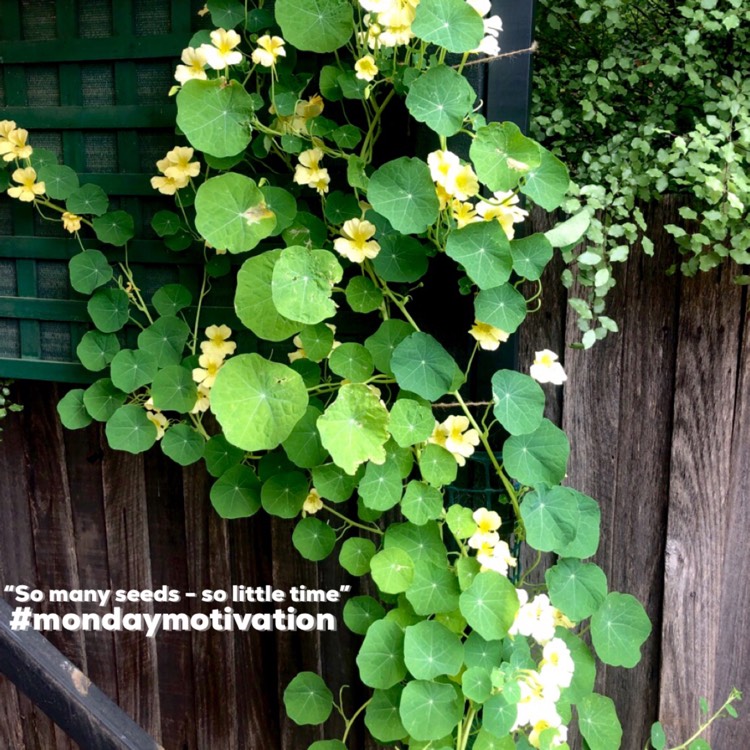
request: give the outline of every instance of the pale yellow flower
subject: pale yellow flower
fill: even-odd
[[[503,540],[499,540],[492,548],[491,553],[487,554],[484,548],[478,552],[476,558],[480,565],[482,571],[490,570],[505,576],[507,576],[510,567],[516,567],[517,563],[517,559],[512,556],[508,544]]]
[[[445,189],[448,177],[451,170],[460,166],[460,161],[457,155],[449,151],[438,150],[428,154],[427,161],[433,181]]]
[[[201,352],[215,359],[223,359],[227,356],[232,355],[236,349],[236,343],[228,340],[232,334],[231,329],[225,325],[213,325],[208,327],[205,331],[206,340],[200,343]]]
[[[184,64],[176,66],[174,77],[179,83],[184,84],[186,81],[194,79],[199,80],[207,80],[207,74],[205,70],[207,62],[205,51],[200,48],[187,47],[182,52],[181,59]]]
[[[0,141],[7,140],[8,136],[11,132],[17,128],[15,121],[9,120],[0,120]]]
[[[190,413],[193,414],[204,413],[210,408],[210,392],[209,388],[199,385],[197,389],[197,398],[194,406]]]
[[[221,70],[229,66],[239,64],[242,60],[243,56],[241,52],[234,49],[241,43],[241,38],[237,31],[220,28],[211,32],[210,36],[212,44],[202,44],[199,49],[204,53],[208,66],[216,70]]]
[[[37,174],[33,167],[22,168],[16,169],[12,174],[12,178],[14,182],[19,183],[19,185],[8,188],[7,192],[11,197],[16,198],[23,202],[33,202],[38,195],[43,195],[46,190],[45,182],[36,182]]]
[[[464,466],[468,457],[472,455],[480,440],[479,433],[474,429],[469,429],[470,425],[468,418],[462,415],[451,415],[444,421],[443,425],[447,434],[445,441],[445,448],[452,453],[459,466]]]
[[[551,351],[546,349],[535,353],[535,359],[530,368],[530,374],[533,379],[540,383],[551,383],[557,385],[561,385],[568,379],[562,365],[558,361],[558,355]]]
[[[369,221],[354,218],[345,222],[341,231],[342,237],[334,239],[334,248],[339,254],[356,263],[362,263],[366,259],[374,259],[380,251],[380,245],[375,241],[371,239],[376,231],[376,227]]]
[[[518,206],[519,198],[513,191],[498,192],[493,193],[493,198],[478,202],[476,208],[478,214],[486,221],[498,220],[508,239],[513,239],[515,235],[514,224],[522,222],[529,213]]]
[[[149,420],[156,427],[157,433],[156,437],[157,441],[162,439],[168,426],[168,419],[162,412],[157,410],[155,411],[147,410],[146,415]]]
[[[167,195],[174,195],[178,190],[183,188],[188,185],[189,180],[186,176],[168,175],[163,176],[159,175],[151,178],[150,182],[152,187],[161,193]]]
[[[315,488],[311,488],[311,489],[304,502],[302,508],[303,512],[309,515],[313,515],[323,508],[323,502],[319,493]]]
[[[450,168],[446,177],[443,185],[449,194],[461,201],[465,201],[469,198],[478,195],[480,187],[477,176],[470,165],[458,165]]]
[[[279,56],[286,57],[285,42],[281,37],[266,34],[260,37],[257,41],[258,47],[253,51],[251,56],[253,63],[266,67],[274,67]]]
[[[0,140],[0,153],[5,161],[9,162],[19,159],[28,159],[33,152],[32,147],[27,143],[28,135],[28,131],[24,129],[19,128],[9,131],[3,140]],[[7,123],[11,121],[3,121]]]
[[[500,344],[507,341],[510,334],[489,324],[484,323],[476,320],[469,333],[479,344],[480,348],[484,350],[494,351],[498,349]]]
[[[317,171],[309,183],[309,186],[317,190],[318,193],[322,195],[329,191],[330,177],[327,169],[323,168]]]
[[[296,166],[293,181],[298,184],[303,185],[309,185],[317,180],[319,173],[322,171],[328,173],[325,169],[320,167],[320,163],[323,157],[323,151],[319,148],[315,147],[301,152],[298,157],[299,164]]]
[[[81,217],[73,213],[65,211],[62,215],[63,226],[66,231],[73,233],[81,230]]]
[[[356,78],[369,82],[370,82],[377,76],[379,69],[376,64],[373,56],[368,54],[356,61],[354,67],[356,74]]]
[[[500,516],[495,511],[491,511],[485,508],[480,508],[473,513],[473,518],[477,526],[475,531],[469,539],[468,543],[471,548],[487,552],[487,548],[493,548],[499,542],[499,535],[496,531],[500,528],[501,522]]]
[[[191,160],[194,154],[194,149],[190,147],[176,147],[167,153],[164,159],[157,162],[157,168],[167,176],[179,181],[183,177],[187,178],[199,176],[200,171],[200,162]]]
[[[451,213],[452,217],[457,223],[457,228],[461,229],[470,224],[482,220],[475,211],[474,205],[468,202],[463,202],[455,198],[451,203]]]
[[[291,363],[300,359],[307,359],[307,354],[303,346],[303,343],[299,335],[295,335],[293,339],[293,343],[297,348],[297,350],[288,354],[288,358],[290,363]]]
[[[192,376],[194,381],[206,389],[210,389],[213,385],[218,372],[223,364],[223,358],[216,357],[210,354],[202,354],[199,358],[199,367],[193,369]]]

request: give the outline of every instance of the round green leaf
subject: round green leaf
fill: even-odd
[[[87,307],[88,313],[97,329],[105,333],[112,333],[121,330],[129,319],[129,299],[127,294],[121,289],[106,288],[97,290],[88,302]]]
[[[69,212],[80,215],[85,214],[99,216],[105,213],[109,204],[109,200],[103,189],[97,185],[91,184],[85,184],[72,192],[66,201],[66,208]]]
[[[251,139],[250,120],[254,112],[253,100],[239,81],[222,79],[209,80],[189,80],[181,88],[177,96],[177,125],[196,149],[218,157],[229,157],[244,151]]]
[[[403,398],[396,401],[391,410],[391,417],[389,427],[390,432],[397,444],[403,447],[409,447],[417,443],[425,441],[431,434],[434,428],[435,420],[431,408],[415,400]]]
[[[123,349],[116,354],[111,363],[111,379],[115,386],[126,393],[131,393],[146,385],[152,381],[158,369],[156,359],[152,354],[139,350]]]
[[[386,454],[384,445],[388,438],[387,426],[388,422],[388,413],[377,395],[366,386],[361,384],[348,384],[341,387],[336,399],[318,420],[317,425],[323,445],[331,455],[335,463],[349,474],[354,474],[359,465],[369,460],[376,464],[385,462]]]
[[[430,401],[434,401],[451,390],[455,379],[460,373],[456,362],[437,340],[428,334],[415,332],[398,344],[392,355],[391,366],[400,387],[417,394]]]
[[[359,473],[352,476],[348,475],[342,468],[333,464],[325,464],[313,468],[312,473],[313,484],[323,498],[335,503],[344,502],[350,498],[359,481]]]
[[[47,149],[35,147],[29,158],[30,165],[39,173],[43,168],[49,165],[54,165],[58,163],[58,159],[55,153]]]
[[[166,237],[174,235],[185,228],[183,222],[179,215],[172,211],[160,210],[151,218],[151,225],[155,232],[160,237]]]
[[[206,4],[211,14],[212,23],[217,27],[227,29],[233,28],[245,21],[245,8],[243,4],[237,0],[210,0]]]
[[[276,19],[281,29],[283,38],[299,50],[323,53],[332,52],[346,44],[351,37],[354,30],[354,19],[352,5],[346,0],[277,0],[274,10]]]
[[[271,362],[256,354],[245,354],[227,360],[218,373],[211,394],[211,404],[212,410],[222,427],[226,438],[233,444],[248,451],[273,449],[286,440],[299,420],[304,416],[308,402],[307,391],[301,376],[289,367]]]
[[[384,538],[384,548],[388,550],[396,548],[405,552],[416,565],[422,561],[431,561],[440,565],[446,565],[447,551],[442,539],[441,531],[437,523],[432,522],[419,526],[408,523],[392,523],[387,529]]]
[[[503,639],[512,625],[519,606],[515,589],[508,579],[493,571],[480,572],[474,579],[468,589],[461,594],[459,603],[461,612],[471,627],[486,640]]]
[[[470,148],[470,157],[480,181],[492,191],[506,191],[514,189],[518,184],[521,177],[530,170],[538,167],[541,161],[541,147],[535,142],[523,135],[517,125],[511,122],[493,123],[478,129]]]
[[[301,511],[305,500],[309,492],[309,487],[306,477],[299,472],[290,471],[272,476],[263,484],[261,492],[261,500],[263,507],[269,514],[288,519],[296,517]]]
[[[308,406],[304,415],[295,426],[287,439],[283,441],[282,446],[288,457],[295,465],[304,468],[312,468],[321,464],[327,457],[327,452],[322,446],[316,423],[321,413],[318,409],[312,406]]]
[[[438,65],[430,68],[411,84],[406,100],[406,105],[412,115],[417,121],[425,123],[438,134],[446,136],[454,135],[461,129],[464,120],[472,111],[476,93],[466,78],[448,65]]]
[[[401,504],[402,513],[408,520],[417,525],[423,525],[429,521],[439,519],[443,510],[443,497],[439,490],[423,482],[412,480],[407,486]]]
[[[374,368],[372,356],[366,348],[360,344],[354,343],[344,343],[334,349],[329,356],[329,367],[336,374],[352,382],[363,382],[371,376]]]
[[[360,678],[364,684],[377,689],[389,689],[403,680],[406,675],[406,668],[403,657],[404,630],[397,624],[389,620],[379,619],[371,624],[366,632],[365,638],[356,658],[356,662],[359,670]]]
[[[513,270],[518,275],[532,281],[540,279],[545,268],[553,256],[553,249],[548,239],[543,234],[538,233],[525,237],[510,241],[510,250],[513,261]]]
[[[641,657],[640,648],[650,634],[652,628],[651,623],[642,605],[632,595],[613,592],[608,594],[604,602],[591,618],[591,630],[592,642],[599,658],[606,664],[631,668],[639,662]]]
[[[287,714],[297,725],[309,725],[320,724],[326,721],[330,715],[333,707],[333,697],[322,678],[311,672],[301,672],[291,681],[284,691],[283,698]]]
[[[280,314],[273,303],[272,292],[272,278],[274,266],[281,254],[281,249],[262,253],[245,261],[238,273],[235,300],[235,309],[241,322],[260,338],[271,341],[281,341],[297,333],[303,324],[288,319]]]
[[[500,286],[506,283],[510,277],[512,266],[512,261],[509,242],[503,229],[497,221],[471,223],[462,229],[451,232],[446,243],[446,254],[462,265],[468,275],[482,290]]]
[[[120,450],[135,454],[144,452],[155,444],[157,437],[157,431],[155,425],[148,419],[146,411],[143,407],[135,404],[120,406],[107,421],[105,430],[108,442],[111,448],[115,450]]]
[[[254,471],[248,466],[240,464],[227,470],[213,485],[210,492],[211,503],[216,511],[222,518],[229,519],[243,518],[251,516],[261,508],[260,491],[260,483]]]
[[[379,465],[369,462],[366,467],[365,473],[359,484],[359,494],[365,506],[373,510],[384,511],[394,507],[400,501],[402,492],[402,479],[397,466],[391,460]]]
[[[102,242],[116,246],[124,246],[135,234],[133,216],[124,211],[117,210],[92,219],[93,228],[98,239]]]
[[[367,706],[364,719],[366,727],[372,736],[381,743],[390,743],[404,738],[407,733],[400,719],[399,710],[402,688],[399,684],[387,690],[374,690],[372,697]]]
[[[416,563],[412,582],[405,594],[416,614],[425,616],[434,614],[449,613],[458,609],[459,589],[455,573],[443,565],[438,564],[429,560],[424,560]]]
[[[605,573],[594,563],[583,563],[575,559],[560,559],[556,565],[546,571],[545,578],[549,590],[550,602],[576,623],[592,615],[601,605],[607,594],[607,579]]]
[[[352,575],[359,576],[365,575],[370,569],[370,561],[376,551],[375,545],[371,540],[357,537],[353,537],[346,540],[342,545],[339,555],[339,561],[342,567]]]
[[[521,187],[521,192],[547,211],[553,211],[560,206],[568,191],[570,179],[567,167],[556,157],[546,149],[540,146],[540,163],[526,172],[525,180]]]
[[[180,465],[185,466],[195,463],[203,457],[206,441],[196,430],[184,423],[180,423],[172,426],[166,431],[161,441],[161,446],[163,453]]]
[[[166,411],[176,411],[182,413],[190,412],[195,406],[198,397],[196,384],[193,380],[190,371],[181,365],[173,365],[160,370],[153,379],[151,387],[151,395],[156,408]]]
[[[480,704],[485,702],[490,696],[492,691],[492,684],[489,672],[486,668],[480,666],[476,666],[467,669],[462,675],[461,679],[462,689],[464,694],[468,699]]]
[[[396,319],[390,319],[383,322],[374,334],[365,339],[365,346],[371,354],[376,368],[381,372],[388,375],[392,375],[391,362],[393,352],[399,343],[413,333],[414,329],[404,321]]]
[[[272,279],[272,298],[278,312],[287,318],[309,324],[315,324],[336,314],[336,306],[331,297],[333,288],[342,278],[343,270],[332,252],[325,250],[311,250],[299,245],[285,248],[274,265]]]
[[[377,256],[371,261],[376,272],[385,282],[403,282],[410,283],[418,280],[425,274],[428,268],[427,250],[424,245],[414,238],[399,233],[391,229],[385,232],[379,231],[377,237],[381,249]],[[385,220],[378,222],[376,217],[371,213],[367,216],[373,219],[373,223],[385,225]]]
[[[411,29],[419,38],[445,48],[450,52],[461,53],[473,50],[479,46],[484,34],[482,19],[473,8],[462,0],[423,0],[417,8],[416,16]]]
[[[199,187],[195,198],[196,220],[196,228],[209,244],[218,249],[225,249],[232,253],[240,253],[253,249],[263,239],[271,235],[276,225],[276,217],[266,206],[263,194],[254,181],[248,177],[234,173],[228,173],[208,179]],[[190,80],[187,85],[200,82]]]
[[[100,379],[87,388],[83,395],[83,401],[87,411],[96,421],[107,421],[124,402],[127,395],[116,388],[110,379]]]
[[[622,730],[613,701],[607,697],[593,693],[581,700],[577,705],[580,732],[591,750],[616,750],[620,748],[622,737]]]
[[[494,404],[493,413],[503,427],[512,435],[526,434],[532,432],[540,425],[543,418],[545,399],[544,393],[540,386],[529,376],[510,370],[500,370],[492,376],[492,391]]]
[[[516,290],[512,284],[506,283],[500,286],[480,291],[475,300],[476,319],[500,329],[508,333],[513,333],[524,320],[527,313],[527,306],[526,301],[522,294]]]
[[[510,437],[504,445],[503,456],[506,468],[510,475],[523,484],[534,486],[538,484],[556,485],[564,479],[570,448],[569,443],[564,433],[547,419],[543,419],[539,427],[531,433]]]
[[[323,323],[306,326],[300,331],[299,336],[307,358],[315,362],[319,362],[326,358],[330,353],[333,347],[334,339],[334,334],[330,326]]]
[[[214,435],[205,445],[204,450],[204,457],[209,474],[214,477],[219,477],[231,468],[240,463],[243,459],[246,452],[230,444],[222,434]]]
[[[403,157],[386,163],[374,172],[370,179],[367,191],[367,198],[377,212],[386,218],[397,231],[406,234],[421,234],[438,219],[439,203],[427,164],[416,158]]]
[[[458,465],[453,455],[444,448],[436,444],[427,444],[419,456],[419,465],[421,474],[424,480],[434,486],[439,487],[452,483],[457,477]]]
[[[50,164],[41,168],[38,173],[38,177],[39,181],[43,181],[46,187],[46,192],[48,196],[55,200],[66,200],[75,191],[79,188],[79,180],[75,171],[68,166]]]
[[[509,734],[502,738],[496,737],[483,728],[477,734],[473,750],[516,750],[516,745],[511,734]]]
[[[521,508],[521,513],[526,530],[528,543],[534,548],[543,551],[561,550],[576,538],[579,516],[577,494],[575,490],[558,486],[547,488],[542,486],[524,497]]]
[[[497,640],[487,641],[481,637],[478,633],[472,632],[465,641],[464,646],[464,658],[467,668],[493,666],[501,664],[503,648],[502,642]]]
[[[154,294],[152,298],[152,304],[160,316],[175,316],[182,310],[190,306],[192,300],[192,296],[189,290],[181,284],[168,284],[158,289]]]
[[[396,548],[383,550],[374,555],[370,562],[372,578],[380,590],[385,593],[396,594],[406,591],[411,584],[414,576],[414,564],[410,556],[403,550]]]
[[[561,547],[555,552],[562,557],[577,558],[586,558],[595,554],[599,546],[601,513],[598,503],[586,495],[573,491],[577,505],[577,519],[575,524],[576,532],[574,539]]]
[[[82,338],[77,347],[76,352],[83,366],[92,371],[99,371],[103,369],[109,364],[120,349],[120,345],[116,335],[102,333],[98,331],[88,331]]]
[[[343,618],[346,625],[353,633],[360,635],[365,635],[371,625],[385,616],[385,611],[381,604],[373,598],[369,596],[356,596],[347,600],[344,606],[343,614]]]
[[[307,517],[300,520],[295,527],[292,537],[293,545],[304,558],[315,562],[323,560],[331,554],[336,542],[336,533],[328,524],[317,518]]]
[[[360,313],[369,313],[379,308],[383,300],[383,294],[374,284],[370,279],[364,276],[355,276],[349,282],[346,288],[346,298],[349,305],[353,311]]]
[[[490,733],[498,737],[504,737],[510,734],[511,730],[517,719],[517,704],[509,702],[503,693],[492,695],[485,703],[482,712],[482,719],[483,727]]]
[[[84,428],[92,422],[92,418],[87,411],[83,399],[84,393],[84,389],[75,389],[68,392],[57,404],[57,411],[62,423],[66,428],[71,430]]]
[[[423,741],[437,740],[452,732],[463,716],[463,702],[454,685],[420,680],[413,680],[407,684],[403,690],[400,707],[400,715],[404,726],[412,738]]]
[[[72,257],[69,262],[69,269],[71,285],[78,292],[85,294],[91,294],[94,290],[110,281],[113,276],[113,271],[105,255],[97,250],[86,250]]]
[[[430,680],[442,675],[456,675],[460,670],[463,663],[463,647],[460,638],[443,625],[429,619],[405,628],[404,659],[408,670],[417,679]]]
[[[173,316],[165,316],[158,319],[151,325],[142,331],[138,337],[138,345],[139,349],[154,356],[159,368],[180,364],[182,360],[187,340],[190,334],[190,329],[183,319]]]

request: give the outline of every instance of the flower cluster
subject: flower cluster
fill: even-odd
[[[561,385],[568,379],[562,365],[558,361],[558,355],[551,351],[546,349],[535,353],[535,359],[530,368],[530,374],[533,379],[540,383],[551,383],[557,385]]]
[[[11,120],[0,121],[0,154],[5,162],[9,162],[24,159],[29,159],[33,152],[32,147],[27,143],[28,137],[28,131],[17,127],[15,122]]]
[[[500,539],[498,531],[501,525],[501,520],[499,514],[485,508],[480,508],[473,513],[473,518],[477,526],[475,531],[468,541],[469,546],[477,551],[476,559],[480,563],[482,571],[492,570],[502,575],[507,575],[509,567],[514,567],[518,564],[516,558],[512,556],[509,546],[506,541]]]
[[[360,43],[368,45],[371,49],[375,50],[379,47],[395,47],[409,44],[414,35],[411,28],[416,15],[416,9],[420,0],[360,0],[360,6],[368,12],[363,19],[367,30],[361,34]]]
[[[191,413],[205,412],[209,407],[210,390],[214,383],[215,379],[227,356],[232,355],[236,349],[236,343],[229,340],[232,334],[231,329],[225,325],[211,325],[205,331],[206,340],[200,343],[201,353],[198,363],[199,367],[193,369],[192,374],[193,379],[198,385],[198,398]]]
[[[513,191],[495,192],[491,198],[474,203],[470,200],[479,195],[480,188],[478,178],[470,165],[462,163],[455,153],[445,150],[437,150],[429,154],[427,160],[432,178],[435,183],[441,210],[450,208],[451,214],[459,229],[476,222],[497,220],[510,240],[514,238],[514,224],[522,222],[529,213],[518,206],[519,198]]]
[[[480,348],[484,350],[494,351],[498,349],[500,344],[505,342],[509,339],[510,334],[489,324],[478,321],[476,321],[468,333],[478,342]]]
[[[316,189],[318,193],[322,195],[328,192],[328,188],[330,181],[330,177],[327,169],[319,165],[323,157],[323,153],[320,148],[317,147],[303,151],[299,155],[299,163],[296,167],[293,179],[295,183],[302,185],[306,185]]]
[[[428,442],[439,445],[449,451],[455,458],[459,466],[464,466],[467,458],[471,456],[481,440],[476,429],[469,429],[470,423],[467,417],[463,416],[451,415],[442,423],[436,422],[432,435],[428,438]]]
[[[157,168],[161,174],[151,178],[151,186],[162,194],[172,195],[189,184],[191,178],[197,176],[200,172],[200,163],[192,160],[195,149],[188,147],[175,147],[166,154],[165,158],[156,162]]]
[[[491,0],[467,0],[468,4],[482,17],[484,25],[484,31],[485,35],[480,44],[473,52],[493,56],[497,55],[500,51],[498,40],[499,32],[502,31],[502,20],[498,15],[488,16],[491,10]]]

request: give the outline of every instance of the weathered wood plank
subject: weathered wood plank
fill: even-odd
[[[680,311],[674,408],[674,426],[671,459],[669,520],[667,532],[661,678],[660,717],[672,739],[689,737],[695,719],[694,709],[700,696],[714,696],[718,688],[717,655],[727,649],[734,654],[735,646],[727,642],[720,616],[723,585],[735,589],[734,571],[723,569],[723,552],[726,542],[729,506],[734,412],[737,381],[737,355],[740,339],[741,289],[730,283],[732,268],[724,268],[683,281]]]
[[[104,503],[107,538],[107,551],[112,589],[152,589],[147,516],[142,457],[106,449],[103,464],[104,486]],[[137,723],[158,740],[161,736],[161,731],[156,644],[142,632],[120,631],[115,636],[115,651],[119,704]],[[134,602],[119,605],[124,613],[154,613],[153,603]]]

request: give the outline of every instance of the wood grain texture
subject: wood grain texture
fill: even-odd
[[[738,347],[740,343],[741,289],[731,284],[731,268],[725,268],[682,281],[674,406],[674,425],[671,458],[670,493],[666,546],[660,714],[671,740],[690,736],[699,696],[714,696],[719,686],[716,665],[717,655],[725,649],[733,650],[720,619],[723,585],[735,590],[734,572],[722,568],[727,539],[727,521],[731,506],[732,448],[737,379]]]

